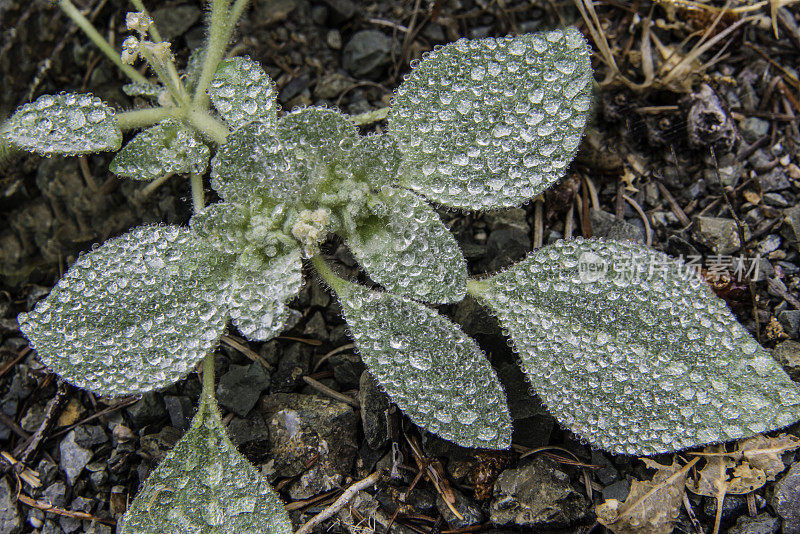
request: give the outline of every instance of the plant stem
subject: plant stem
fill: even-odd
[[[214,406],[215,396],[215,386],[214,351],[210,351],[203,359],[203,368],[201,402],[207,402],[212,406]]]
[[[230,132],[228,128],[223,124],[204,111],[193,109],[188,112],[187,119],[191,125],[218,145],[222,145]]]
[[[193,208],[194,212],[197,213],[204,211],[204,196],[202,174],[192,173],[190,178],[191,184]]]
[[[333,273],[327,263],[318,255],[311,258],[312,265],[313,265],[323,280],[338,294],[340,298],[343,298],[348,289],[348,282]]]
[[[202,70],[196,86],[193,103],[197,109],[206,109],[208,102],[208,96],[206,92],[227,47],[229,37],[228,10],[230,5],[229,0],[212,0],[211,19],[208,40],[206,46]]]
[[[141,83],[147,83],[148,81],[144,76],[130,66],[122,63],[120,53],[113,48],[99,33],[92,24],[69,0],[58,0],[58,5],[67,16],[71,18],[95,45],[118,67],[132,80]]]
[[[384,119],[388,116],[391,107],[385,107],[350,117],[351,119],[356,125],[360,126],[374,123]]]
[[[148,30],[154,42],[158,43],[163,41],[163,40],[155,24],[156,23],[152,23]],[[152,18],[147,10],[143,4],[142,0],[130,0],[132,5],[139,11],[152,20]]]
[[[119,128],[123,130],[127,130],[151,126],[167,118],[175,115],[174,110],[166,107],[153,107],[119,113],[115,115],[115,120]]]
[[[228,32],[230,36],[230,34],[240,18],[243,12],[249,4],[250,0],[236,0],[231,10],[227,23],[229,27]]]
[[[175,102],[180,105],[184,106],[189,104],[189,97],[180,79],[173,61],[171,53],[168,48],[168,43],[153,44],[151,49],[143,45],[140,48],[140,54],[152,68],[156,73],[158,78],[166,87]],[[155,51],[156,47],[160,50]]]

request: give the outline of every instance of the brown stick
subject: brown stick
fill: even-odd
[[[380,479],[382,475],[382,471],[376,471],[367,477],[349,486],[335,502],[303,525],[294,534],[308,534],[312,531],[314,527],[331,517],[340,510],[360,491],[376,484]]]

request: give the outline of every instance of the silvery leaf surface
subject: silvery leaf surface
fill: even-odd
[[[184,377],[216,344],[226,324],[224,266],[219,266],[190,230],[182,227],[153,225],[138,227],[79,257],[46,298],[37,304],[31,312],[18,316],[21,329],[31,342],[42,362],[70,383],[98,394],[111,396],[136,394],[165,387]]]
[[[256,252],[244,253],[233,270],[228,302],[229,313],[233,323],[248,339],[255,341],[266,341],[276,336],[284,329],[289,313],[285,303],[300,291],[302,284],[302,267],[299,248],[277,257],[264,258]]]
[[[275,127],[261,121],[251,122],[229,135],[212,162],[212,185],[225,200],[245,203],[256,195],[293,204],[299,200],[315,200],[326,183],[340,179],[342,174],[350,172],[348,160],[353,147],[358,141],[358,131],[354,124],[343,115],[333,110],[322,108],[306,108],[284,115]]]
[[[386,185],[395,185],[397,181],[397,173],[401,158],[396,142],[391,136],[383,134],[374,134],[361,137],[357,142],[349,158],[350,164],[357,178],[377,188]]]
[[[194,132],[173,119],[168,119],[139,133],[120,150],[110,163],[109,169],[117,175],[138,180],[153,180],[168,174],[194,173],[201,174],[206,169],[210,155],[210,149]]]
[[[246,57],[234,57],[222,61],[219,65],[209,88],[208,93],[216,109],[227,123],[235,130],[256,119],[274,128],[277,121],[277,94],[274,84],[259,64]]]
[[[131,82],[122,86],[122,89],[125,94],[129,96],[140,96],[150,98],[156,100],[167,90],[162,86],[147,82]]]
[[[88,94],[61,93],[57,95],[43,95],[33,102],[21,106],[10,119],[7,137],[18,148],[44,155],[73,155],[116,150],[121,146],[122,134],[114,119],[114,111],[98,98]]]
[[[369,370],[397,405],[419,426],[461,446],[502,449],[510,447],[512,426],[503,388],[482,350],[457,325],[423,305],[405,297],[370,290],[343,281],[344,286],[336,288],[347,323],[357,348]]]
[[[438,203],[458,208],[487,209],[517,206],[546,190],[562,177],[579,144],[590,106],[591,74],[588,45],[576,28],[569,28],[514,37],[461,40],[436,49],[425,57],[396,91],[388,121],[390,134],[396,138],[403,158],[400,174],[402,184]]]
[[[204,400],[190,428],[146,481],[122,520],[121,534],[292,534],[292,525],[278,495],[258,472],[238,451],[228,437],[217,409]]]
[[[544,247],[500,274],[476,283],[478,296],[493,309],[521,357],[521,364],[533,387],[560,423],[596,446],[621,454],[649,455],[742,438],[784,427],[800,419],[800,390],[766,351],[752,338],[705,282],[670,257],[640,245],[603,240],[577,240]]]
[[[379,283],[389,291],[431,303],[458,302],[465,296],[467,272],[466,261],[455,239],[433,208],[424,200],[411,191],[389,187],[383,187],[372,207],[374,215],[359,224],[355,233],[348,236],[346,242],[356,258],[374,281]]]

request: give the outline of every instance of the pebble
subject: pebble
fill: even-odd
[[[630,490],[630,483],[626,480],[618,480],[602,489],[602,495],[605,500],[615,499],[623,503],[628,497]]]
[[[770,126],[770,122],[756,117],[748,117],[739,123],[739,128],[743,137],[748,143],[752,143],[765,136],[769,133]]]
[[[771,192],[789,189],[792,187],[786,172],[782,169],[778,168],[774,168],[768,173],[760,178],[762,192]]]
[[[201,10],[194,6],[188,5],[182,5],[180,6],[172,6],[155,10],[151,13],[154,23],[158,28],[162,38],[166,41],[172,40],[176,37],[183,35],[187,30],[199,20],[202,14]]]
[[[773,192],[768,192],[763,195],[763,199],[766,204],[776,207],[780,208],[784,208],[789,206],[789,202],[785,199],[783,195]]]
[[[738,518],[735,526],[727,530],[727,534],[777,534],[780,530],[781,523],[779,519],[772,516],[765,512],[753,517],[743,515]]]
[[[0,481],[0,532],[7,534],[17,534],[21,532],[23,520],[16,503],[15,492],[13,492],[8,478],[3,477]]]
[[[784,476],[775,484],[773,496],[770,503],[773,509],[782,520],[783,524],[783,534],[800,534],[800,462],[795,462],[785,476]]]
[[[60,467],[66,474],[68,485],[73,486],[76,480],[90,460],[93,455],[92,451],[81,446],[76,441],[76,430],[71,430],[61,442],[59,447],[60,453]]]
[[[221,377],[216,391],[219,404],[240,417],[245,417],[256,404],[262,392],[269,388],[270,382],[270,375],[261,363],[257,362],[249,365],[231,365],[228,371]]]
[[[273,393],[282,392],[289,392],[303,384],[302,377],[310,372],[311,356],[314,349],[302,343],[293,343],[285,347],[281,356],[276,370],[272,378],[272,385],[271,390]]]
[[[342,40],[341,33],[337,30],[334,29],[329,31],[326,36],[326,43],[331,49],[338,50],[342,48]]]
[[[781,229],[781,233],[789,242],[793,244],[795,248],[800,250],[800,204],[784,210],[784,223]]]
[[[366,365],[357,354],[347,353],[340,353],[330,357],[329,362],[333,370],[335,381],[344,389],[357,389]]]
[[[389,398],[379,387],[376,380],[365,370],[361,375],[358,396],[361,408],[361,418],[366,444],[373,449],[379,449],[388,443],[390,437],[389,430],[389,413],[391,406]]]
[[[777,345],[773,351],[773,357],[782,365],[789,376],[794,380],[800,382],[800,343],[796,341],[788,340]],[[794,325],[794,336],[797,336],[797,322]],[[799,315],[795,315],[795,320],[800,320]],[[800,314],[800,310],[793,310],[796,314]],[[786,314],[789,312],[785,311],[781,314]],[[779,314],[779,322],[781,316]]]
[[[441,495],[437,495],[436,506],[439,512],[451,529],[458,529],[467,527],[484,522],[485,516],[478,504],[458,490],[453,488],[452,492],[455,499],[452,505],[459,513],[463,517],[460,518],[454,514]]]
[[[168,395],[164,397],[165,406],[169,416],[171,426],[181,430],[187,430],[195,413],[194,404],[190,398],[186,396],[176,396]]]
[[[722,255],[732,254],[740,249],[740,243],[737,226],[733,219],[709,217],[696,217],[694,220],[693,232],[696,240],[708,248],[713,254]],[[749,234],[749,230],[745,226],[745,239]]]
[[[141,428],[159,421],[167,416],[166,410],[159,394],[152,392],[144,394],[140,400],[126,409],[133,422],[135,427]]]
[[[572,487],[569,477],[555,462],[542,456],[522,460],[518,467],[503,471],[495,482],[494,495],[489,508],[491,522],[497,525],[515,525],[537,529],[560,528],[572,527],[589,519],[589,501]]]
[[[395,45],[393,39],[378,30],[362,30],[353,35],[353,36],[344,47],[342,59],[342,65],[351,75],[357,78],[365,78],[373,80],[379,79],[385,69],[391,63],[392,51]]]

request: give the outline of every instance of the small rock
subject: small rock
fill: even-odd
[[[589,214],[591,227],[593,236],[602,237],[606,236],[616,220],[615,215],[595,208],[590,208]]]
[[[327,6],[321,5],[314,5],[311,10],[311,19],[315,24],[319,26],[323,26],[326,24],[329,12]]]
[[[726,112],[719,98],[710,86],[703,83],[699,91],[691,95],[692,103],[686,118],[689,144],[695,148],[713,146],[726,151],[732,150],[737,140],[736,129],[732,120]]]
[[[532,243],[530,238],[530,234],[515,228],[504,228],[490,232],[487,242],[486,254],[489,259],[486,270],[492,272],[497,271],[524,257],[532,249]]]
[[[303,383],[302,376],[309,373],[313,349],[307,345],[300,343],[292,343],[285,348],[278,363],[277,368],[272,379],[272,392],[291,392]]]
[[[322,314],[318,311],[313,314],[306,324],[303,330],[303,336],[322,341],[328,340],[328,333],[325,320]]]
[[[748,162],[752,168],[757,173],[764,173],[768,172],[775,167],[775,159],[763,149],[758,149],[748,158]]]
[[[709,217],[695,217],[693,232],[697,241],[709,248],[712,253],[719,255],[727,255],[737,251],[740,247],[740,242],[736,222],[732,219]],[[745,238],[749,238],[749,230],[745,226]]]
[[[538,529],[570,527],[588,520],[589,503],[585,497],[573,489],[568,475],[561,470],[555,462],[541,455],[530,459],[523,460],[518,467],[503,471],[495,483],[493,499],[490,504],[491,521],[497,525],[516,525]]]
[[[773,357],[781,364],[792,379],[796,381],[800,381],[800,343],[789,340],[781,343],[776,346],[773,352]]]
[[[361,375],[358,398],[361,406],[361,416],[365,439],[370,448],[378,449],[384,446],[389,440],[389,411],[391,404],[387,395],[381,391],[373,377],[365,370]]]
[[[345,475],[349,473],[357,453],[356,438],[356,415],[350,406],[340,402],[311,395],[278,393],[264,397],[259,410],[264,416],[269,429],[270,456],[274,461],[275,471],[279,476],[299,477],[288,486],[288,491],[293,499],[305,499],[340,486]]]
[[[91,450],[85,449],[76,443],[76,430],[71,430],[61,442],[59,447],[60,453],[60,467],[65,472],[69,485],[72,486],[84,468],[90,461],[93,454]]]
[[[784,210],[784,223],[781,229],[781,233],[789,242],[793,244],[796,249],[800,250],[800,205],[795,206]]]
[[[784,310],[778,314],[777,318],[785,333],[792,338],[796,338],[800,337],[800,310]]]
[[[347,353],[341,353],[333,356],[328,360],[333,370],[334,378],[339,385],[346,389],[351,389],[358,388],[365,366],[361,358],[357,354]]]
[[[126,409],[131,417],[135,427],[140,428],[147,426],[167,417],[167,413],[159,395],[155,393],[151,392],[143,395],[141,399],[131,406]]]
[[[43,490],[42,495],[45,501],[57,507],[63,507],[66,503],[66,486],[62,481],[58,481],[49,485]],[[0,530],[0,531],[5,532],[4,530]]]
[[[378,79],[386,67],[390,64],[394,45],[394,40],[378,30],[363,30],[356,33],[344,47],[342,62],[344,68],[352,75],[357,78]]]
[[[23,520],[16,503],[15,493],[13,492],[8,479],[4,477],[0,481],[0,532],[11,534],[19,534],[22,530]]]
[[[75,443],[84,448],[90,449],[97,445],[99,445],[107,442],[108,438],[105,433],[104,428],[98,425],[83,425],[78,427],[74,430],[75,434]]]
[[[165,406],[170,418],[171,426],[181,430],[187,430],[194,415],[195,410],[191,399],[186,396],[178,396],[166,395],[164,399]]]
[[[280,91],[278,97],[279,101],[283,104],[286,105],[293,99],[308,89],[310,79],[307,74],[302,74],[291,79]]]
[[[792,186],[786,173],[783,169],[775,168],[768,173],[760,178],[761,186],[763,192],[772,192],[790,189]]]
[[[166,8],[158,9],[151,13],[154,23],[158,28],[162,38],[167,42],[183,34],[200,19],[202,12],[197,7],[189,5],[183,5],[181,6],[174,6]]]
[[[627,498],[630,491],[630,483],[626,480],[618,480],[603,488],[602,493],[603,499],[608,500],[615,499],[623,503]]]
[[[739,516],[747,512],[747,505],[746,498],[740,495],[729,495],[725,496],[722,507],[721,519],[723,523],[729,523]],[[714,518],[717,510],[717,500],[713,497],[704,497],[703,502],[703,510],[706,515]]]
[[[789,202],[785,199],[783,195],[774,192],[770,192],[763,195],[763,199],[766,204],[772,206],[779,208],[784,208],[789,206]]]
[[[800,462],[795,462],[792,466],[788,473],[784,476],[775,484],[774,493],[770,503],[775,512],[783,519],[783,534],[800,534]]]
[[[594,469],[593,473],[604,486],[607,486],[619,480],[620,476],[618,470],[613,465],[607,455],[599,451],[592,449],[591,464],[602,466],[600,469]]]
[[[265,25],[271,24],[285,20],[292,11],[297,8],[297,0],[258,0],[256,7],[259,18],[259,23]]]
[[[749,117],[740,122],[739,127],[741,133],[743,137],[748,143],[752,143],[760,139],[768,134],[770,126],[770,122],[756,117]]]
[[[447,523],[452,529],[459,529],[484,522],[485,517],[479,505],[475,502],[456,489],[452,489],[453,496],[455,497],[455,501],[452,505],[461,515],[463,519],[456,516],[444,500],[441,495],[437,495],[436,505],[439,512]]]
[[[342,39],[341,34],[338,30],[334,29],[329,31],[326,36],[326,43],[331,49],[338,50],[342,48]]]
[[[345,21],[351,18],[355,15],[357,8],[355,3],[350,0],[324,0],[325,4],[330,8],[330,16],[332,23],[337,24]]]
[[[735,526],[727,530],[727,534],[777,534],[780,530],[781,523],[779,519],[772,516],[765,512],[753,517],[743,515],[738,518]]]
[[[256,404],[262,392],[270,386],[270,376],[262,364],[256,362],[249,365],[231,365],[228,371],[221,378],[217,388],[217,397],[220,404],[241,417],[245,417]]]

